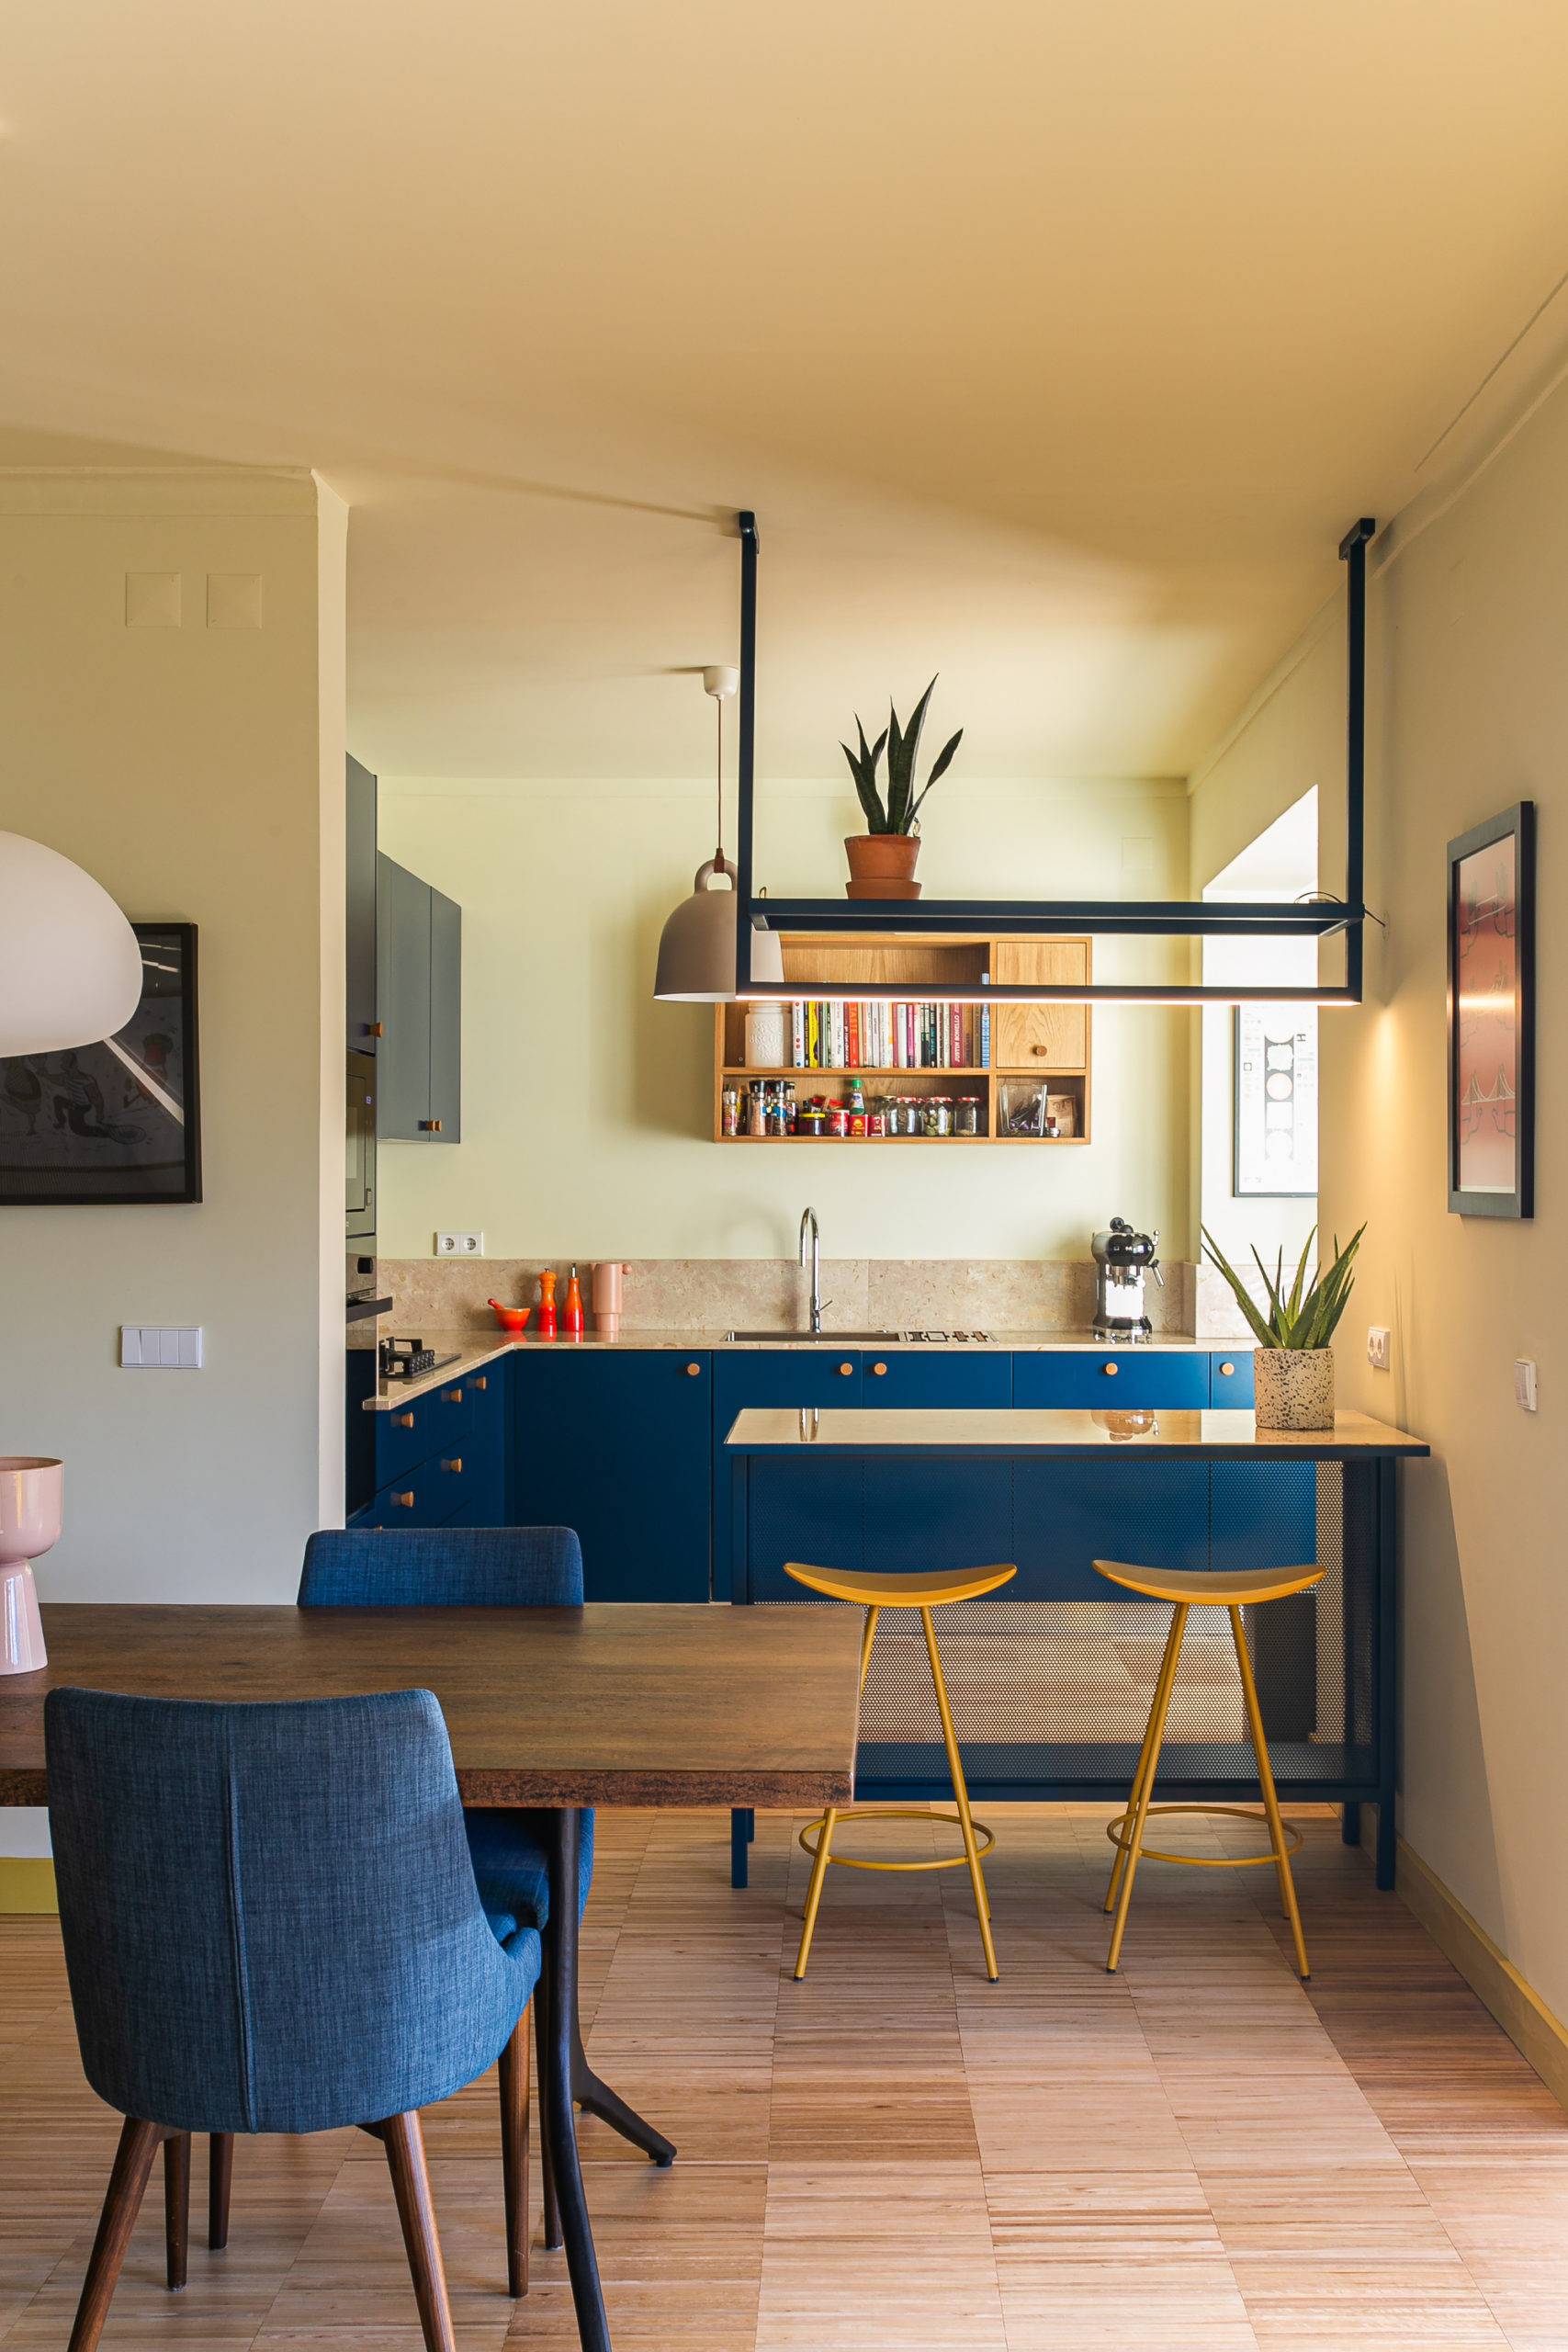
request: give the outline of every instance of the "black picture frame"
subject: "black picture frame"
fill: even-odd
[[[1457,1215],[1527,1219],[1534,1215],[1536,965],[1536,804],[1522,800],[1447,843],[1447,1134],[1449,1210]],[[1512,1015],[1514,1070],[1511,1085],[1501,1061],[1489,1091],[1482,1091],[1474,1068],[1467,1080],[1461,1076],[1465,1032],[1463,969],[1466,958],[1489,929],[1500,940],[1509,935],[1501,926],[1512,921]],[[1464,1120],[1480,1112],[1499,1125],[1502,1103],[1512,1100],[1512,1182],[1477,1185],[1464,1165]],[[1512,844],[1512,902],[1482,917],[1461,877],[1465,865],[1505,844]]]
[[[143,954],[143,992],[133,1018],[112,1038],[64,1053],[0,1057],[0,1206],[192,1204],[202,1201],[197,925],[186,922],[136,922],[131,926]]]

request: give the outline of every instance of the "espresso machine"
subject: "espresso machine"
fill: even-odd
[[[1092,1234],[1091,1248],[1097,1272],[1096,1311],[1092,1329],[1096,1339],[1135,1342],[1147,1338],[1153,1329],[1145,1306],[1145,1284],[1150,1275],[1164,1287],[1156,1250],[1158,1233],[1137,1234],[1126,1219],[1113,1216],[1109,1229]]]

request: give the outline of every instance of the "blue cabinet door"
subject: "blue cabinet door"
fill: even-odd
[[[575,1350],[564,1343],[517,1353],[512,1361],[513,1522],[571,1526],[581,1539],[587,1599],[598,1601],[706,1600],[710,1590],[712,1358],[665,1350]]]
[[[863,1351],[861,1404],[876,1408],[1009,1408],[1013,1403],[1013,1359],[1007,1351],[969,1351],[919,1348],[892,1351],[881,1356],[873,1349]]]
[[[1201,1408],[1210,1403],[1209,1356],[1198,1351],[1123,1348],[1065,1352],[1021,1351],[1013,1359],[1013,1405],[1019,1408],[1148,1407]]]
[[[1217,1351],[1210,1357],[1211,1375],[1210,1402],[1214,1408],[1251,1409],[1255,1403],[1255,1357],[1250,1350],[1240,1350],[1230,1352]]]
[[[858,1407],[863,1401],[863,1361],[856,1350],[813,1345],[791,1349],[749,1349],[717,1352],[713,1359],[714,1397],[714,1469],[712,1499],[714,1599],[731,1599],[734,1567],[747,1554],[745,1544],[739,1540],[733,1516],[739,1507],[732,1461],[723,1442],[738,1414],[748,1408]],[[858,1468],[837,1475],[832,1487],[836,1499],[825,1516],[829,1528],[852,1511],[858,1531],[860,1516],[860,1474]],[[790,1557],[810,1559],[810,1552],[784,1546]],[[801,1543],[809,1541],[816,1521],[802,1531]]]

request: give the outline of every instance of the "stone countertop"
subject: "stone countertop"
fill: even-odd
[[[858,1453],[967,1453],[1005,1455],[1039,1452],[1097,1455],[1108,1450],[1175,1452],[1211,1459],[1280,1452],[1315,1460],[1429,1454],[1427,1442],[1356,1411],[1337,1413],[1332,1430],[1291,1431],[1258,1429],[1250,1410],[1176,1408],[1113,1409],[1031,1408],[850,1409],[748,1408],[739,1414],[724,1442],[731,1451],[745,1454],[798,1453],[809,1450]]]
[[[873,1339],[829,1331],[819,1340],[792,1330],[731,1341],[722,1330],[665,1330],[624,1327],[615,1339],[591,1331],[581,1338],[541,1339],[535,1333],[422,1332],[420,1336],[448,1362],[412,1379],[380,1379],[364,1405],[366,1411],[383,1411],[441,1385],[454,1383],[514,1350],[536,1352],[615,1349],[737,1352],[792,1348],[818,1350],[834,1347],[889,1351],[928,1350],[944,1343],[891,1334]],[[1254,1340],[1201,1339],[1189,1334],[1156,1334],[1147,1340],[1110,1342],[1082,1329],[992,1329],[984,1340],[946,1342],[951,1352],[1200,1352],[1230,1355],[1252,1351]]]

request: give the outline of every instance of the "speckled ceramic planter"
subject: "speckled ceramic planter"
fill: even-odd
[[[1334,1351],[1329,1349],[1305,1351],[1259,1347],[1255,1355],[1256,1385],[1255,1419],[1258,1429],[1293,1431],[1322,1430],[1333,1428],[1335,1418]]]

